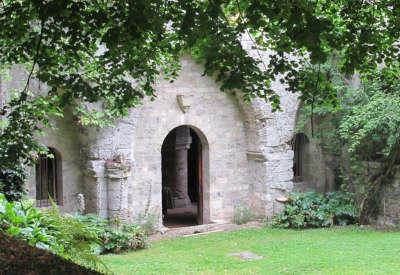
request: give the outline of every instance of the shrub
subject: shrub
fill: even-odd
[[[88,275],[99,275],[104,274],[97,271],[79,265],[46,250],[40,249],[36,247],[28,245],[26,241],[19,240],[0,231],[0,266],[1,274],[27,274],[31,275],[40,274],[50,274],[54,275],[61,274]]]
[[[276,227],[287,228],[306,228],[327,227],[335,225],[345,225],[357,223],[358,210],[355,204],[354,198],[351,193],[343,192],[332,192],[325,195],[314,192],[307,192],[305,193],[293,193],[290,195],[288,203],[285,205],[284,210],[273,219],[272,225]]]
[[[49,211],[41,211],[33,206],[32,202],[26,200],[18,202],[8,202],[3,194],[0,194],[0,230],[13,237],[27,241],[31,245],[40,248],[48,250],[66,259],[90,268],[97,270],[102,270],[104,266],[100,260],[92,252],[92,244],[98,242],[97,236],[94,234],[82,223],[70,216],[61,216],[56,207]]]
[[[359,210],[357,206],[356,207],[355,195],[351,193],[347,192],[331,192],[326,194],[326,198],[329,203],[328,205],[330,210],[333,214],[333,223],[336,225],[348,225],[357,223],[359,215]]]
[[[238,225],[247,223],[255,218],[255,216],[251,210],[247,205],[241,204],[239,204],[234,207],[233,223],[238,224]]]
[[[133,224],[129,225],[128,223],[128,225],[124,225],[122,229],[129,237],[128,245],[128,249],[139,249],[146,248],[148,243],[147,242],[147,236],[145,230],[140,226]]]
[[[0,231],[16,238],[24,240],[32,246],[48,250],[66,259],[89,268],[102,271],[107,270],[97,256],[97,254],[104,253],[116,253],[122,251],[143,248],[147,246],[147,237],[143,229],[136,225],[124,225],[118,230],[111,228],[107,220],[101,218],[95,215],[80,216],[62,215],[60,214],[56,205],[47,211],[42,211],[33,206],[33,202],[25,200],[12,202],[7,201],[4,195],[0,193]]]
[[[96,215],[78,215],[74,218],[83,223],[89,228],[91,232],[95,234],[100,241],[99,243],[94,244],[93,249],[94,252],[99,254],[114,253],[118,253],[122,251],[130,250],[134,250],[144,248],[147,246],[147,237],[145,232],[140,226],[136,225],[124,225],[119,229],[114,229],[110,226],[108,221]]]

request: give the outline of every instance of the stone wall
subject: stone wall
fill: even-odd
[[[120,120],[115,127],[99,131],[92,129],[86,129],[81,137],[86,163],[86,180],[88,209],[107,217],[109,210],[107,203],[107,174],[104,168],[106,161],[121,156],[132,164],[130,175],[127,180],[128,184],[125,219],[134,219],[138,214],[152,213],[161,217],[161,146],[168,133],[177,126],[186,125],[192,127],[200,137],[203,146],[204,174],[204,220],[215,222],[231,220],[235,205],[250,205],[254,212],[262,216],[271,216],[279,210],[281,206],[275,199],[279,196],[287,194],[292,188],[292,178],[293,154],[290,143],[293,133],[297,103],[297,96],[286,92],[282,86],[274,85],[275,90],[282,95],[282,112],[272,112],[268,104],[256,99],[251,104],[243,102],[240,93],[221,93],[218,84],[211,78],[201,76],[203,68],[188,57],[182,57],[182,72],[176,81],[172,83],[161,81],[157,87],[157,97],[154,101],[146,100],[143,105],[132,110],[127,118]]]
[[[181,74],[175,82],[160,81],[157,85],[157,98],[153,101],[145,99],[142,105],[131,110],[128,116],[116,122],[115,126],[103,129],[77,128],[71,115],[67,114],[64,120],[55,121],[57,128],[49,131],[46,137],[38,137],[45,144],[58,150],[62,156],[63,189],[64,205],[60,208],[67,213],[78,210],[77,194],[85,193],[86,212],[98,213],[102,216],[131,221],[140,215],[151,214],[158,216],[161,223],[161,146],[168,133],[178,126],[187,125],[194,129],[200,138],[203,150],[204,196],[204,222],[222,222],[231,220],[236,205],[249,205],[256,214],[263,216],[272,216],[283,206],[275,199],[292,191],[292,180],[293,152],[291,146],[298,102],[297,95],[288,93],[278,81],[272,85],[274,89],[281,97],[283,112],[272,112],[269,104],[257,99],[250,103],[243,102],[240,92],[223,93],[219,90],[219,86],[213,78],[202,76],[203,68],[186,55],[181,59],[182,67]],[[8,89],[23,84],[26,76],[21,68],[12,72],[13,78],[11,82],[3,83]],[[33,172],[28,188],[30,196],[35,197],[35,177]],[[45,91],[46,87],[32,80],[33,88],[39,92]],[[244,40],[244,47],[251,52],[251,41]],[[267,58],[267,54],[263,53],[263,58]]]
[[[78,199],[78,194],[82,192],[83,179],[82,178],[81,160],[80,151],[79,136],[79,132],[73,120],[72,115],[67,113],[64,118],[54,121],[55,127],[54,129],[48,130],[45,136],[39,137],[40,142],[49,147],[56,149],[61,155],[62,190],[63,202],[59,207],[62,212],[71,213],[78,211],[79,204]],[[31,176],[28,185],[28,192],[30,197],[35,198],[36,196],[36,192],[35,169],[31,169]]]
[[[164,139],[171,130],[182,125],[187,125],[193,128],[199,136],[203,145],[204,175],[204,219],[210,221],[229,220],[232,216],[234,205],[241,202],[248,203],[249,181],[247,154],[247,142],[244,127],[243,115],[239,109],[235,95],[220,92],[217,84],[210,78],[201,76],[202,69],[189,58],[182,58],[182,71],[178,79],[174,83],[162,82],[157,85],[157,97],[155,101],[146,100],[143,105],[132,110],[127,118],[120,120],[115,127],[97,132],[93,129],[88,131],[82,139],[86,149],[88,167],[95,171],[96,180],[89,179],[92,185],[97,186],[99,200],[104,201],[106,182],[102,163],[109,159],[113,159],[117,155],[121,155],[132,164],[131,174],[128,180],[128,199],[127,203],[128,213],[127,219],[132,219],[136,216],[148,212],[161,216],[161,149]],[[98,206],[92,206],[91,210],[96,208],[105,216],[107,206],[97,202]],[[188,109],[184,112],[179,105],[178,96],[182,97],[185,105]]]
[[[251,188],[250,199],[255,209],[259,209],[263,216],[271,217],[277,213],[282,209],[283,205],[275,199],[284,196],[293,190],[293,152],[291,143],[294,133],[297,111],[299,104],[298,94],[292,93],[286,90],[286,86],[281,84],[278,77],[272,84],[272,89],[280,96],[281,106],[281,111],[273,112],[269,103],[267,103],[259,99],[255,99],[251,104],[245,103],[241,105],[246,115],[246,132],[248,136],[248,147],[250,153],[256,153],[256,157],[252,156],[249,160],[255,162],[251,167],[251,178],[250,176]],[[269,52],[257,51],[254,47],[254,43],[247,34],[242,37],[243,48],[255,59],[261,59],[266,65],[269,61]],[[260,63],[260,68],[263,69],[263,63]]]
[[[59,209],[63,212],[74,212],[78,210],[77,194],[82,192],[81,162],[79,138],[79,130],[74,121],[71,114],[66,112],[64,119],[58,119],[53,121],[55,128],[47,130],[45,136],[38,136],[39,141],[47,146],[52,147],[60,153],[62,161],[62,171],[63,202]],[[27,74],[23,67],[19,66],[12,66],[10,73],[10,78],[3,78],[0,89],[3,93],[3,100],[6,101],[10,98],[12,91],[23,88],[26,82]],[[29,168],[30,177],[27,184],[28,196],[34,199],[36,196],[36,183],[35,168]],[[46,86],[33,79],[30,83],[30,89],[38,93],[43,93],[47,90]]]
[[[377,224],[385,227],[390,226],[400,226],[400,166],[398,166],[396,170],[395,176],[393,181],[391,184],[385,185],[381,193],[381,201],[379,209],[380,209],[377,221]]]
[[[332,136],[328,134],[332,132],[331,125],[329,122],[329,118],[321,118],[314,114],[313,121],[313,126],[310,118],[305,118],[303,114],[299,111],[296,117],[296,133],[300,133],[305,135],[307,140],[303,147],[303,174],[300,180],[294,182],[293,190],[299,192],[311,191],[324,192],[334,191],[337,188],[338,184],[340,156],[334,155],[328,148],[324,148],[331,142]]]

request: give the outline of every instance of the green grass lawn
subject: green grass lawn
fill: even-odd
[[[271,274],[400,274],[400,232],[385,232],[359,229],[349,228],[320,229],[299,231],[291,230],[265,229],[252,229],[190,237],[160,241],[152,244],[149,249],[120,255],[106,255],[101,258],[109,268],[117,274]],[[243,251],[250,251],[265,258],[259,260],[247,261],[232,257],[227,254]]]

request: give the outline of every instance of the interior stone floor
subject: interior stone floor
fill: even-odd
[[[168,209],[167,213],[164,217],[164,226],[168,227],[169,228],[175,228],[189,226],[197,225],[197,204],[195,203],[191,203],[193,204],[189,207],[185,208],[180,208]]]

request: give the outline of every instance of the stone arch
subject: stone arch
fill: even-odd
[[[186,126],[194,130],[199,137],[203,145],[208,147],[208,140],[206,136],[202,130],[198,127],[192,124],[189,124],[185,123],[183,124],[175,124],[165,129],[164,130],[161,135],[162,136],[166,137],[168,134],[176,128],[182,126]],[[160,151],[164,140],[162,139],[159,140],[161,141],[157,146]]]
[[[202,170],[203,176],[202,189],[203,195],[202,193],[203,198],[202,207],[202,223],[206,224],[210,222],[210,165],[209,142],[204,132],[198,127],[191,124],[185,124],[172,127],[167,134],[171,132],[174,129],[180,126],[187,126],[194,131],[199,138],[201,143],[202,153],[201,151],[202,163]]]
[[[165,136],[162,145],[161,150],[162,166],[161,164],[162,174],[162,182],[163,190],[162,194],[163,206],[163,211],[164,217],[167,212],[166,206],[167,201],[165,196],[172,194],[163,188],[166,183],[164,178],[167,174],[173,172],[178,167],[166,167],[170,170],[166,170],[165,158],[169,155],[171,151],[182,150],[186,151],[183,158],[185,167],[187,174],[183,178],[185,186],[192,186],[192,188],[197,188],[196,198],[197,212],[196,216],[197,220],[197,224],[209,223],[210,219],[209,211],[210,197],[209,187],[210,185],[209,160],[209,143],[205,134],[197,127],[190,124],[184,124],[178,126],[172,127]],[[190,177],[196,182],[196,186],[185,181]],[[195,165],[190,165],[189,163],[191,158],[195,158]],[[190,191],[186,190],[186,196],[189,196]],[[175,207],[180,208],[176,204]]]

